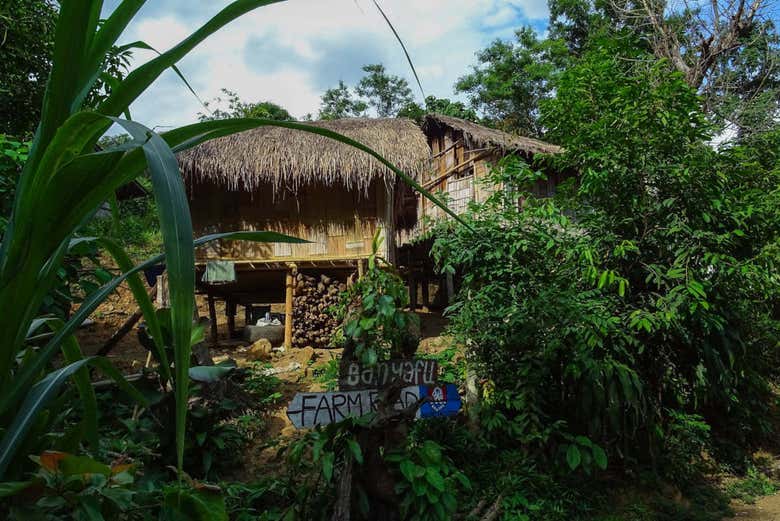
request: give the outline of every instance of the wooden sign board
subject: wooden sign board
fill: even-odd
[[[376,389],[327,392],[297,393],[287,408],[287,416],[297,429],[307,428],[341,421],[349,417],[360,417],[376,410],[376,404],[380,391]],[[461,400],[455,385],[448,384],[439,386],[409,386],[402,389],[399,399],[395,405],[397,411],[414,404],[422,397],[428,397],[428,401],[424,402],[417,410],[415,418],[425,418],[454,415],[460,410]]]
[[[356,362],[350,363],[345,374],[339,380],[339,389],[344,390],[361,389],[383,387],[396,379],[407,385],[434,385],[438,377],[438,364],[437,360],[423,359],[406,360],[398,359],[381,362],[372,367],[365,367]]]

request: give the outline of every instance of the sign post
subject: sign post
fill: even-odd
[[[377,389],[364,389],[327,392],[297,393],[287,408],[287,416],[297,429],[307,428],[341,421],[350,417],[360,417],[377,410],[377,398],[381,391]],[[401,389],[399,399],[394,405],[395,410],[402,410],[415,403],[422,398],[425,399],[415,413],[415,418],[426,418],[455,415],[461,408],[461,399],[454,384],[447,384],[439,386],[419,385],[408,386]]]
[[[407,385],[434,385],[438,377],[438,361],[430,359],[419,359],[409,360],[398,359],[380,362],[371,367],[364,367],[356,362],[352,362],[347,366],[346,374],[342,374],[339,379],[339,390],[361,389],[386,386],[390,382],[398,380]]]

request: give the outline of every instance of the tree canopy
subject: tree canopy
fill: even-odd
[[[497,40],[477,54],[477,64],[456,82],[455,90],[468,95],[472,107],[480,111],[493,125],[539,136],[546,131],[540,120],[540,103],[553,95],[555,78],[587,51],[595,48],[605,40],[622,41],[642,52],[638,57],[646,61],[664,63],[667,70],[681,73],[685,82],[701,96],[701,109],[709,120],[739,136],[772,128],[780,108],[780,38],[772,16],[770,3],[765,0],[716,1],[706,5],[688,5],[667,9],[664,2],[605,2],[598,0],[552,0],[550,4],[549,33],[542,39],[530,26],[517,30],[513,41]]]
[[[351,91],[343,81],[339,81],[339,85],[335,88],[327,89],[321,98],[321,104],[319,114],[320,119],[328,120],[352,117],[359,117],[363,116],[368,107],[367,103],[359,99]]]
[[[58,11],[56,3],[52,0],[23,0],[4,3],[0,9],[0,86],[0,131],[19,136],[30,135],[34,130],[39,120],[45,87],[50,69],[54,43],[54,33]]]
[[[212,100],[204,103],[209,113],[199,113],[198,116],[199,121],[205,121],[229,119],[234,118],[258,118],[275,120],[280,121],[292,121],[296,119],[285,109],[279,105],[270,101],[248,102],[241,100],[237,93],[223,87],[221,91],[224,98],[220,96],[216,97]],[[218,106],[212,110],[209,108],[213,106]]]
[[[365,74],[356,87],[357,94],[366,98],[368,105],[374,108],[380,117],[394,117],[402,107],[414,100],[407,81],[400,77],[388,74],[383,64],[370,64],[362,67]]]

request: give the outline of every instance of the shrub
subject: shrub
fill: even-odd
[[[710,427],[714,439],[736,439],[744,449],[767,432],[768,385],[775,373],[779,329],[776,314],[780,283],[776,268],[780,222],[780,168],[747,144],[718,152],[707,146],[707,128],[695,95],[680,78],[659,65],[629,67],[611,49],[591,51],[559,79],[556,98],[545,105],[546,125],[567,150],[552,160],[554,168],[580,171],[579,178],[560,187],[554,199],[535,199],[530,188],[545,175],[519,160],[508,158],[492,172],[488,183],[505,187],[482,204],[473,205],[467,218],[471,229],[442,224],[432,251],[442,270],[460,275],[461,289],[450,311],[453,332],[467,348],[470,362],[488,382],[483,390],[482,423],[500,443],[520,442],[539,457],[554,458],[572,437],[585,436],[624,464],[658,462],[658,454],[678,452],[687,462],[705,429],[696,414]]]

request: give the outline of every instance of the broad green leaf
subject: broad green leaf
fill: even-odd
[[[335,456],[333,452],[328,451],[323,453],[322,460],[322,472],[326,482],[330,482],[332,478],[333,474],[334,466],[334,460]]]
[[[236,368],[216,365],[214,366],[202,366],[190,367],[188,372],[190,379],[197,382],[210,383],[218,381],[235,370]]]
[[[586,437],[579,435],[575,437],[575,440],[579,445],[587,447],[592,447],[593,445],[590,439]]]
[[[422,452],[428,464],[438,464],[441,460],[441,449],[438,444],[430,440],[426,440],[422,447]]]
[[[430,466],[426,468],[425,477],[428,482],[438,490],[442,493],[445,489],[445,484],[444,480],[439,471],[437,467],[430,467]]]
[[[363,456],[360,445],[356,441],[352,439],[347,439],[347,445],[351,452],[353,457],[358,464],[363,464]]]
[[[581,455],[578,447],[574,444],[569,445],[566,453],[566,457],[567,463],[571,470],[575,470],[580,464],[581,460]]]
[[[15,495],[25,490],[34,484],[35,484],[35,481],[25,481],[21,482],[6,482],[0,483],[0,498],[10,497]]]
[[[601,470],[605,470],[607,468],[608,460],[605,451],[599,446],[594,444],[592,448],[592,453],[594,460],[596,464]]]
[[[405,459],[400,462],[399,469],[408,482],[413,482],[415,479],[415,473],[414,471],[415,465],[411,460]]]
[[[111,467],[86,456],[80,456],[68,454],[59,463],[59,469],[64,475],[69,476],[87,474],[100,474],[107,477],[111,475]]]

